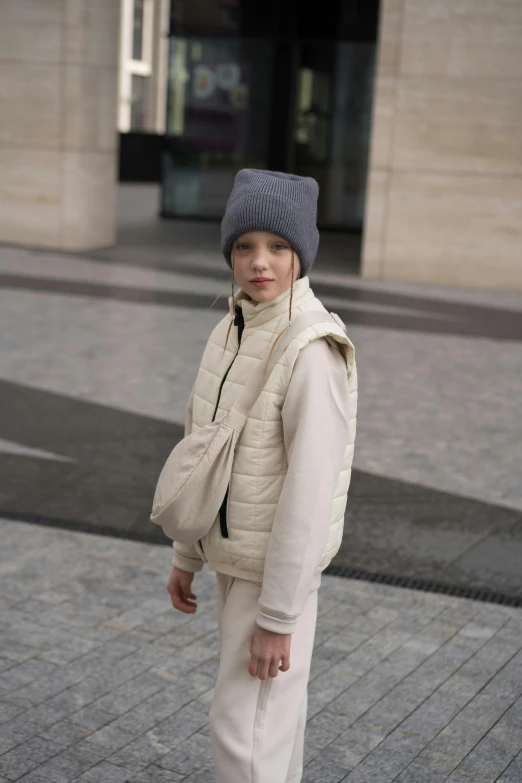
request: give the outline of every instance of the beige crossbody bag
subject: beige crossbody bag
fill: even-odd
[[[217,516],[230,481],[235,450],[248,413],[256,402],[268,380],[264,380],[263,362],[260,362],[235,403],[223,417],[204,426],[182,439],[171,452],[159,476],[153,501],[151,521],[161,526],[165,534],[171,539],[191,546],[209,531]],[[346,328],[340,318],[334,313],[311,311],[296,317],[280,340],[273,352],[269,367],[269,376],[293,339],[312,325],[333,320],[345,330]]]

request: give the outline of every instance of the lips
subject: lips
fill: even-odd
[[[271,282],[271,279],[265,278],[257,278],[253,279],[249,282],[256,283],[267,282]]]

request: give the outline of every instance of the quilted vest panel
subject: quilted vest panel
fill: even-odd
[[[342,327],[330,321],[310,327],[290,344],[277,364],[261,395],[250,412],[238,442],[229,489],[227,507],[228,538],[223,537],[218,516],[211,529],[196,547],[202,556],[215,570],[256,581],[262,580],[266,551],[276,509],[287,469],[281,412],[295,362],[301,349],[314,340],[325,337],[337,343],[346,362],[350,396],[350,433],[332,501],[329,536],[315,574],[324,570],[341,545],[356,431],[357,397],[357,374],[353,346]],[[207,343],[195,383],[193,405],[193,429],[204,426],[211,421],[219,398],[216,419],[224,415],[234,403],[251,372],[262,361],[266,361],[271,346],[277,335],[287,326],[289,295],[283,294],[271,303],[263,303],[258,311],[240,290],[235,302],[245,311],[245,326],[238,352],[238,330],[233,325],[226,343],[233,312],[232,296],[229,301],[230,312],[214,329]],[[328,312],[309,287],[309,281],[306,277],[295,282],[292,309],[293,317],[308,310]]]

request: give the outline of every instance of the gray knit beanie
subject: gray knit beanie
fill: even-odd
[[[221,244],[223,253],[228,265],[232,268],[231,251],[235,239],[245,233],[255,230],[269,231],[286,239],[298,255],[301,263],[301,277],[307,275],[315,259],[319,242],[319,234],[316,226],[317,202],[319,189],[316,180],[310,177],[302,177],[285,173],[251,169],[242,169],[237,173],[221,225]]]

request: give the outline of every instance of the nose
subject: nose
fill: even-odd
[[[256,250],[253,255],[251,262],[252,269],[257,272],[265,271],[268,267],[268,261],[265,253],[261,250]]]

